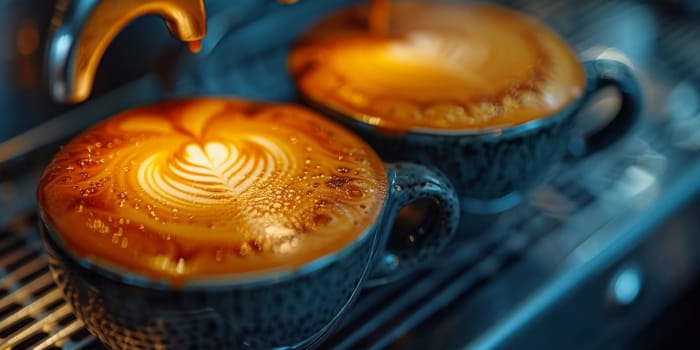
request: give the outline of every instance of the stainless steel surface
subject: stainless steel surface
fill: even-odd
[[[49,36],[51,19],[58,0],[0,0],[0,78],[0,143],[47,121],[71,108],[52,101],[46,81],[47,76],[44,65]],[[174,57],[183,53],[184,44],[171,37],[160,18],[146,16],[135,20],[126,26],[109,47],[96,73],[95,85],[93,89],[93,96],[100,96],[142,76],[148,72],[158,71],[160,77],[167,77],[172,71]],[[159,78],[159,83],[164,84],[163,78]],[[134,59],[136,52],[139,59]]]
[[[104,52],[115,36],[131,21],[146,14],[155,14],[162,17],[171,33],[177,38],[186,42],[199,42],[206,33],[206,19],[203,0],[85,0],[79,1],[61,0],[57,3],[54,15],[51,20],[51,36],[49,43],[47,62],[47,69],[51,94],[58,102],[81,102],[88,97],[92,88],[95,72]],[[138,59],[137,53],[134,58]]]
[[[560,164],[526,203],[502,215],[466,217],[460,238],[436,265],[390,285],[367,290],[324,347],[339,349],[369,348],[442,349],[619,348],[695,280],[700,269],[700,217],[696,216],[700,201],[700,77],[700,24],[696,15],[643,1],[568,1],[524,0],[505,2],[544,19],[565,36],[582,56],[595,55],[630,61],[636,68],[648,103],[643,120],[632,135],[610,149],[593,156]],[[15,349],[101,349],[56,297],[35,232],[34,193],[37,178],[58,143],[105,116],[132,105],[181,94],[223,94],[273,100],[294,100],[296,95],[284,63],[289,43],[322,13],[330,11],[344,1],[303,1],[291,7],[261,7],[251,4],[247,11],[260,15],[255,20],[239,21],[224,11],[219,12],[220,28],[203,47],[203,55],[179,55],[174,85],[166,86],[160,76],[153,73],[61,114],[54,120],[0,145],[0,321],[0,349],[13,342]],[[581,127],[601,122],[615,104],[615,97],[606,95],[584,114]]]
[[[0,349],[77,349],[94,342],[93,338],[84,330],[81,323],[73,317],[69,306],[63,302],[60,291],[56,288],[50,275],[47,264],[34,229],[34,218],[26,217],[18,217],[0,233],[0,265],[4,267],[0,271],[0,340]]]

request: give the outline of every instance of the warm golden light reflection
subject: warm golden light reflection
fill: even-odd
[[[207,19],[203,0],[100,0],[95,3],[88,14],[80,14],[86,16],[79,31],[80,35],[74,38],[68,35],[59,36],[54,39],[58,47],[62,47],[59,53],[69,52],[69,47],[76,47],[65,59],[75,60],[74,65],[70,67],[70,76],[64,77],[73,84],[70,91],[64,92],[68,95],[59,97],[64,101],[79,102],[85,100],[90,94],[95,74],[102,56],[109,45],[126,24],[141,16],[154,14],[163,18],[171,34],[178,39],[188,43],[188,47],[194,52],[198,52],[201,47],[201,39],[205,36]],[[55,16],[52,20],[52,26],[62,22],[70,1],[59,2]],[[63,24],[68,27],[77,23]]]
[[[339,249],[351,242],[376,219],[384,201],[386,178],[381,162],[365,144],[350,133],[308,110],[290,106],[266,106],[219,99],[193,99],[137,108],[110,119],[79,136],[57,154],[40,182],[39,197],[44,216],[60,233],[70,247],[83,256],[104,260],[146,274],[181,278],[294,267]]]
[[[364,121],[395,131],[406,131],[416,127],[439,129],[477,129],[515,125],[552,114],[561,109],[582,94],[584,82],[583,70],[575,55],[565,42],[544,25],[506,8],[485,4],[411,3],[399,2],[388,5],[376,0],[369,11],[367,6],[352,7],[329,18],[310,31],[293,50],[288,63],[302,93],[312,100]],[[390,18],[382,12],[385,4],[390,11]],[[387,35],[379,35],[382,26],[387,26]]]
[[[197,53],[202,50],[201,49],[202,45],[201,40],[197,40],[193,41],[189,41],[187,42],[188,48],[192,53]]]
[[[391,10],[390,12],[391,4],[391,0],[370,0],[369,21],[369,29],[372,34],[380,35],[384,35],[388,34],[389,30],[390,20]]]
[[[39,45],[39,40],[40,40],[38,27],[34,21],[30,20],[25,20],[20,26],[17,32],[16,44],[18,53],[23,56],[29,56],[35,53]]]

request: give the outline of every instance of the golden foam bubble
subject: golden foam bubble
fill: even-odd
[[[567,44],[548,28],[532,19],[501,6],[482,4],[445,4],[400,2],[392,4],[390,28],[385,36],[368,29],[372,14],[364,7],[353,7],[328,18],[308,33],[293,50],[289,60],[290,68],[302,93],[316,102],[380,127],[405,131],[417,127],[433,129],[475,129],[516,125],[534,119],[551,115],[582,94],[584,79],[582,67]]]
[[[265,106],[220,99],[192,99],[141,107],[114,117],[80,135],[57,154],[41,180],[39,198],[44,215],[77,253],[101,259],[139,272],[157,276],[203,276],[294,267],[341,248],[353,240],[376,219],[383,204],[386,182],[382,164],[367,145],[350,133],[308,110],[289,106]]]

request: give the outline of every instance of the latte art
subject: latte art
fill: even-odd
[[[371,149],[353,135],[310,111],[298,107],[257,105],[218,99],[194,99],[138,108],[112,118],[79,136],[57,154],[40,182],[39,195],[44,217],[59,233],[68,246],[81,256],[106,262],[144,274],[180,279],[224,274],[256,272],[281,268],[292,268],[340,249],[351,242],[376,220],[384,201],[386,182],[383,166]]]
[[[558,36],[542,24],[505,8],[483,4],[441,4],[396,2],[391,9],[391,26],[386,36],[367,29],[372,16],[365,7],[353,7],[324,21],[304,37],[291,54],[289,64],[301,91],[310,100],[367,123],[396,131],[405,131],[415,128],[440,129],[478,129],[516,125],[556,113],[583,93],[583,71],[574,54]]]
[[[223,201],[230,201],[240,194],[249,190],[254,183],[267,181],[276,169],[297,169],[292,155],[286,153],[281,147],[259,136],[250,136],[238,144],[234,143],[212,142],[201,145],[191,143],[185,145],[172,154],[167,151],[152,155],[139,165],[137,178],[138,184],[149,196],[174,203],[186,205],[195,201],[202,205],[220,206]]]

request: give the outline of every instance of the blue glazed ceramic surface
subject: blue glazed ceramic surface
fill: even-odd
[[[77,316],[86,324],[87,328],[105,344],[114,349],[134,348],[143,349],[259,349],[286,346],[294,347],[315,342],[351,302],[366,277],[376,235],[373,231],[359,244],[354,246],[340,258],[317,270],[285,281],[250,286],[239,284],[223,288],[206,289],[162,290],[130,284],[103,275],[81,265],[62,251],[44,227],[42,234],[47,248],[54,277]]]

